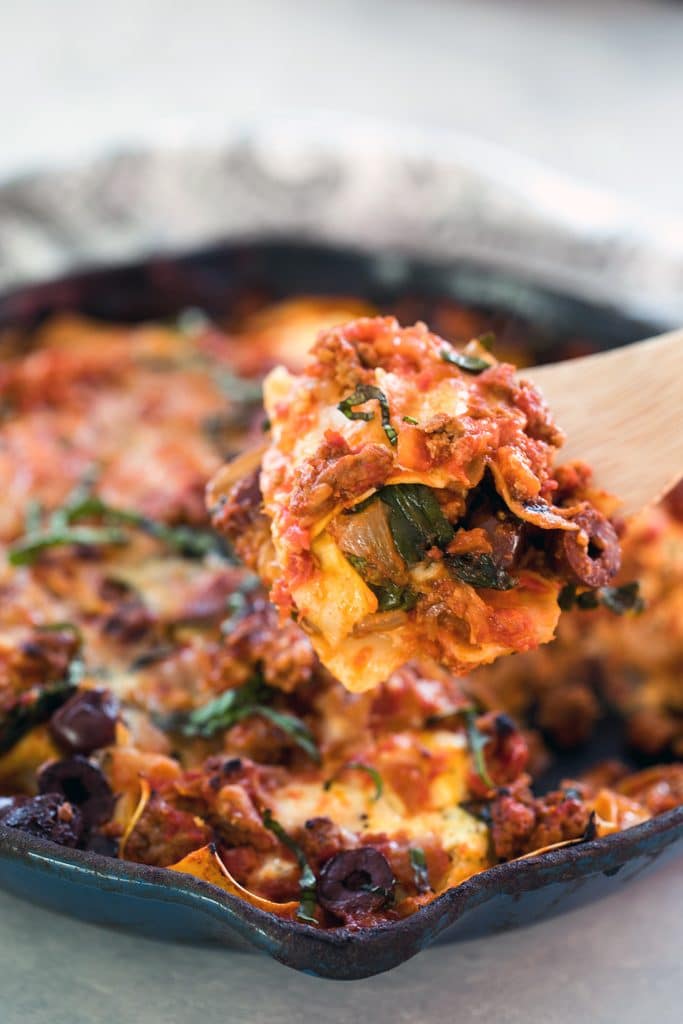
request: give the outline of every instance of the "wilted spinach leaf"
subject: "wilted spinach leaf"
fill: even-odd
[[[440,354],[441,359],[445,362],[455,366],[466,372],[474,374],[479,374],[491,367],[491,363],[479,357],[472,356],[449,349],[443,349]]]
[[[190,712],[182,722],[176,723],[183,735],[190,736],[210,737],[220,731],[227,730],[240,721],[252,716],[258,716],[268,719],[290,736],[298,746],[316,762],[320,761],[320,755],[312,735],[303,721],[293,714],[273,708],[269,703],[276,693],[257,676],[237,688],[226,691],[205,705]]]
[[[422,484],[398,484],[384,487],[378,493],[379,497],[390,509],[389,524],[398,552],[408,565],[414,565],[423,560],[426,552],[432,546],[445,547],[453,537],[454,529],[445,517],[432,489]]]
[[[461,554],[445,556],[445,563],[456,578],[472,587],[484,589],[509,590],[515,587],[518,581],[497,565],[490,554],[469,552]]]

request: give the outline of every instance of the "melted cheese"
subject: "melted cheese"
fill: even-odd
[[[399,737],[394,749],[378,753],[377,764],[383,780],[383,794],[375,800],[374,783],[364,772],[347,771],[326,790],[317,782],[291,782],[275,791],[273,799],[278,821],[291,833],[301,829],[308,819],[326,816],[351,833],[401,835],[417,845],[432,837],[443,847],[452,862],[444,888],[456,883],[488,865],[488,830],[484,824],[458,805],[466,797],[469,759],[464,735],[443,730],[432,730]],[[429,785],[423,805],[418,811],[410,812],[400,791],[392,787],[389,765],[393,757],[412,756],[418,759],[427,755],[439,759],[439,770]]]
[[[357,623],[377,610],[377,599],[345,557],[329,534],[323,533],[312,543],[312,552],[317,564],[318,570],[312,578],[294,589],[294,598],[302,620],[314,635],[321,634],[325,641],[334,649],[350,634]]]

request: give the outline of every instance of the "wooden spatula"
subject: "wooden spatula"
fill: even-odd
[[[560,452],[559,461],[580,459],[593,466],[595,484],[621,498],[623,514],[630,515],[659,498],[683,476],[683,330],[676,330],[641,342],[583,358],[521,371],[520,376],[531,380],[541,389],[559,426],[566,432],[567,442]]]

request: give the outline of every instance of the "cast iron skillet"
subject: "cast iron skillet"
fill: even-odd
[[[410,917],[396,923],[353,932],[341,928],[327,933],[300,923],[281,920],[192,877],[67,849],[0,825],[0,884],[15,894],[82,919],[117,926],[165,939],[221,943],[234,948],[258,948],[296,969],[324,977],[355,979],[377,974],[403,962],[436,941],[450,941],[519,926],[603,896],[620,884],[683,851],[683,806],[619,834],[491,868],[447,892]],[[571,350],[577,340],[589,338],[595,347],[611,347],[644,337],[667,325],[639,322],[611,309],[537,287],[532,282],[474,264],[439,265],[293,243],[264,241],[226,245],[175,259],[166,257],[112,269],[77,274],[0,297],[0,326],[32,327],[55,311],[72,310],[111,320],[128,321],[172,316],[188,306],[198,306],[216,316],[226,315],[246,288],[271,300],[299,293],[365,296],[384,311],[405,307],[408,295],[411,312],[428,320],[437,301],[449,298],[490,312],[497,321],[523,325],[538,360]],[[619,722],[614,723],[591,748],[557,763],[554,775],[573,774],[601,757],[622,753]]]

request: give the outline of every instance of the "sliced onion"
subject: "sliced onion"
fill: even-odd
[[[389,525],[387,506],[380,500],[374,500],[361,512],[337,515],[328,528],[343,554],[362,561],[364,569],[361,573],[365,581],[379,585],[390,581],[396,583],[404,582],[406,578],[406,567],[397,550]]]

